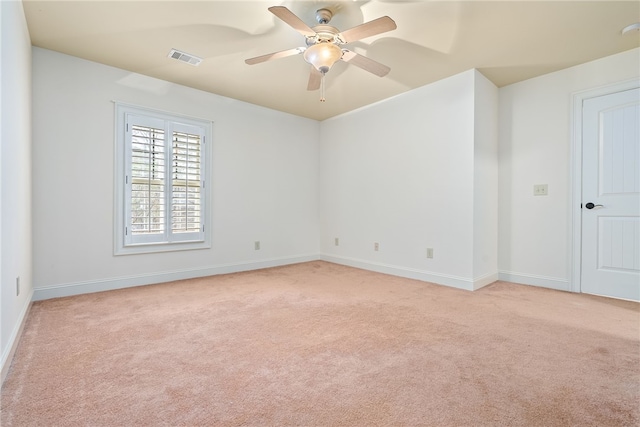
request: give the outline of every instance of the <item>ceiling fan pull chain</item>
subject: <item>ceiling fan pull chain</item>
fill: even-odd
[[[325,79],[326,73],[322,73],[321,82],[321,93],[320,102],[324,102],[326,101],[325,96]]]

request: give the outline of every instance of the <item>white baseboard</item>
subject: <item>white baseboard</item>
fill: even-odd
[[[484,276],[476,279],[472,279],[420,270],[406,267],[391,265],[351,258],[326,254],[322,254],[320,259],[326,261],[371,271],[402,277],[428,282],[460,289],[473,291],[489,284],[497,280],[498,274],[497,273]]]
[[[506,281],[515,283],[535,286],[564,291],[572,291],[568,280],[564,279],[548,277],[535,275],[518,273],[507,271],[499,271],[498,278],[502,281]]]
[[[321,258],[316,254],[291,257],[277,258],[243,263],[227,264],[194,269],[169,271],[131,276],[111,278],[35,288],[33,297],[33,301],[90,293],[161,283],[187,279],[240,272],[313,261]]]
[[[379,263],[358,259],[325,254],[312,254],[293,257],[278,258],[242,263],[227,264],[195,269],[171,271],[139,275],[63,284],[37,288],[32,291],[31,300],[34,301],[138,286],[223,274],[261,269],[317,260],[321,260],[396,276],[409,278],[471,291],[476,290],[499,280],[566,291],[570,291],[570,285],[568,280],[528,274],[523,274],[506,271],[501,271],[472,279],[456,276],[437,273],[405,267]],[[21,314],[21,323],[28,310],[27,306]],[[3,354],[2,364],[9,354]],[[19,330],[13,332],[16,337]]]
[[[477,290],[490,284],[498,280],[499,280],[499,276],[498,271],[494,273],[489,274],[480,277],[474,278],[473,283],[473,290]]]
[[[7,344],[2,354],[0,376],[0,384],[4,383],[4,381],[9,371],[12,360],[16,350],[19,344],[21,335],[25,325],[28,314],[32,304],[34,291],[32,290],[26,299],[26,303],[20,313],[17,321],[12,331]]]

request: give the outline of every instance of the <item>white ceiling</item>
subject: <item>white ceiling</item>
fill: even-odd
[[[640,1],[409,1],[393,0],[347,1],[292,1],[272,0],[250,1],[116,1],[92,1],[22,0],[33,45],[301,116],[322,120],[410,90],[472,68],[477,68],[499,87],[640,46],[640,32],[622,35],[621,28],[640,21]],[[342,31],[386,14],[398,24],[396,30],[346,45],[349,49],[389,66],[392,71],[385,77],[381,78],[341,61],[335,64],[326,77],[326,103],[319,102],[319,91],[306,91],[310,67],[300,54],[252,66],[244,63],[247,58],[304,45],[304,37],[276,17],[266,9],[275,5],[285,5],[311,27],[316,25],[315,10],[329,7],[335,14],[330,24]],[[173,47],[205,59],[200,66],[195,67],[166,57]]]

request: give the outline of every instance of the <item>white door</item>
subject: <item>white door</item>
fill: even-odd
[[[640,297],[640,91],[638,88],[585,100],[583,104],[582,131],[583,142],[582,187],[582,231],[581,292],[639,301]]]

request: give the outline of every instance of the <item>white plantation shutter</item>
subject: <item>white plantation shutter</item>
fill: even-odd
[[[166,166],[165,133],[163,129],[135,124],[131,124],[131,176],[130,180],[131,190],[130,195],[131,235],[164,234],[165,230],[165,180]]]
[[[205,221],[207,215],[205,191],[206,153],[206,138],[209,130],[205,124],[190,123],[183,118],[174,118],[161,114],[141,114],[138,109],[128,108],[136,112],[127,113],[127,107],[119,107],[124,110],[122,130],[124,136],[122,145],[118,145],[124,159],[122,168],[123,178],[122,204],[123,218],[117,221],[122,234],[120,253],[134,253],[125,248],[158,245],[165,246],[179,243],[179,249],[194,248],[184,243],[206,242]]]
[[[172,148],[172,174],[171,223],[173,233],[196,233],[201,231],[202,224],[201,219],[201,200],[202,188],[201,169],[202,135],[190,132],[186,129],[177,130],[174,126]]]

